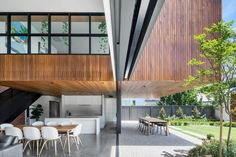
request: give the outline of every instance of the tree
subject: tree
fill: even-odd
[[[176,109],[176,116],[180,118],[181,119],[185,118],[185,115],[181,107],[178,107],[177,111]]]
[[[175,93],[175,94],[163,97],[161,97],[159,102],[158,105],[176,105],[180,106],[185,105],[200,105],[201,103],[201,101],[197,100],[197,96],[198,92],[197,90],[190,90],[183,92],[179,93]]]
[[[195,106],[192,111],[193,118],[196,119],[201,118],[201,113],[198,109],[197,106]]]
[[[222,121],[223,107],[230,118],[230,124],[227,141],[227,146],[229,146],[230,137],[231,133],[232,120],[231,101],[231,95],[235,90],[234,86],[236,85],[236,50],[235,33],[232,27],[233,22],[225,23],[221,20],[218,24],[214,24],[209,28],[205,28],[203,34],[193,36],[199,45],[200,53],[199,58],[193,58],[189,61],[189,65],[193,66],[197,68],[196,72],[194,76],[189,76],[187,80],[187,84],[195,85],[199,87],[204,87],[204,94],[214,98],[214,100],[218,105],[220,109],[220,128],[219,151],[219,156],[222,157]]]
[[[165,120],[163,119],[167,118],[167,115],[165,110],[164,107],[162,107],[159,112],[159,115],[160,119]]]

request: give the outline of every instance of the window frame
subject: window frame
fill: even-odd
[[[97,12],[91,13],[59,13],[31,12],[22,12],[18,13],[14,12],[8,13],[4,12],[0,12],[0,16],[7,16],[7,32],[5,33],[0,33],[0,36],[6,36],[7,38],[7,53],[0,53],[0,55],[4,55],[8,54],[13,55],[110,55],[110,51],[109,49],[109,53],[104,53],[95,54],[91,53],[91,46],[92,48],[91,42],[91,38],[94,37],[108,37],[108,35],[99,33],[99,34],[95,33],[91,34],[91,17],[94,16],[106,16],[104,15],[106,14]],[[71,16],[88,16],[89,18],[89,33],[72,33],[71,30],[72,25],[71,20]],[[68,34],[62,33],[51,33],[51,17],[53,16],[68,16],[68,20],[69,26]],[[11,37],[14,36],[26,36],[28,37],[27,48],[28,49],[26,54],[12,54],[11,51]],[[15,34],[11,33],[11,17],[13,16],[27,16],[27,21],[28,33],[24,34]],[[47,16],[48,18],[48,33],[31,33],[31,16]],[[35,37],[38,36],[47,36],[48,38],[48,53],[43,54],[37,53],[31,53],[31,37]],[[88,37],[89,39],[89,52],[87,53],[72,53],[71,50],[71,38],[73,37]],[[69,41],[68,52],[62,53],[56,54],[58,53],[51,53],[51,41],[54,36],[62,37],[65,36],[69,38]]]

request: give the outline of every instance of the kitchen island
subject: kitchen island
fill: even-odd
[[[96,134],[96,135],[100,134],[100,118],[98,117],[76,117],[70,116],[72,117],[58,118],[45,118],[45,124],[46,124],[50,121],[54,121],[59,123],[69,121],[73,123],[74,124],[82,124],[82,129],[81,134]]]

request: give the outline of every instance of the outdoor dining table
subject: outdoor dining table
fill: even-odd
[[[57,129],[59,134],[63,134],[66,133],[67,139],[68,150],[69,154],[71,153],[70,144],[70,140],[69,136],[71,131],[73,131],[71,130],[77,126],[78,125],[71,125],[63,126],[57,125],[59,126],[51,126]],[[23,127],[32,127],[32,126],[26,125],[16,125],[16,127],[21,128],[19,129],[23,130]],[[41,127],[45,127],[43,126],[33,126],[34,127],[35,127],[41,130]]]
[[[166,128],[166,137],[168,134],[168,122],[167,121],[152,117],[141,117],[138,119],[148,122],[148,135],[150,135],[150,124],[153,123],[158,123],[164,125]]]

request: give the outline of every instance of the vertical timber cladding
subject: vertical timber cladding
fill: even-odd
[[[187,76],[195,71],[195,70],[186,64],[192,57],[198,56],[198,46],[193,37],[195,33],[196,34],[202,33],[204,27],[207,27],[214,23],[218,22],[221,18],[221,0],[165,0],[164,4],[158,17],[155,25],[150,36],[143,53],[140,58],[131,77],[131,80],[184,80]]]
[[[113,81],[113,77],[112,72],[110,56],[108,55],[0,55],[0,81],[40,81],[63,80],[68,80],[89,81]]]

